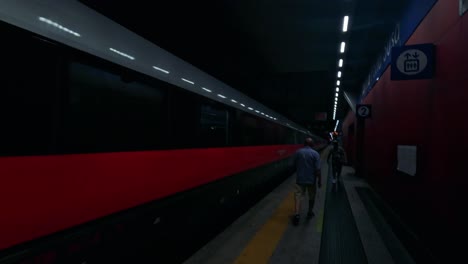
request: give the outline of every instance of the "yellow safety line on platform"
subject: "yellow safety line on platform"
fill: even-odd
[[[260,264],[267,263],[272,255],[290,222],[291,217],[295,209],[294,198],[294,192],[290,192],[287,197],[280,205],[279,207],[266,223],[262,226],[253,238],[234,262],[233,264]],[[316,224],[316,230],[321,233],[323,228],[324,208],[321,206]],[[327,175],[322,173],[322,186],[319,192],[326,192]],[[322,161],[328,152],[321,154]],[[325,199],[325,195],[324,195],[319,199]],[[317,191],[317,196],[320,195]]]
[[[235,261],[234,264],[248,264],[253,263],[258,264],[267,263],[284,233],[290,222],[290,218],[294,210],[294,193],[291,192],[272,216],[262,227],[244,249],[243,251]]]

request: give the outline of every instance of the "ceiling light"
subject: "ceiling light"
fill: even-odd
[[[230,100],[234,103],[237,103],[237,101],[233,99]]]
[[[153,67],[153,68],[164,73],[169,74],[170,72],[164,69],[154,66]]]
[[[338,99],[339,98],[335,97],[335,101],[338,101]]]
[[[206,88],[202,87],[202,89],[210,93],[212,92],[212,91]]]
[[[38,17],[38,19],[42,22],[44,22],[57,28],[64,31],[77,37],[78,37],[82,36],[80,34],[69,29],[53,21],[43,17]]]
[[[195,82],[182,78],[181,77],[182,80],[193,85],[194,83]]]
[[[256,113],[260,113],[260,111],[259,110],[255,110]]]
[[[335,96],[338,97],[338,95],[340,94],[336,93]]]
[[[337,73],[338,78],[341,78],[342,73],[340,72],[342,71],[338,71],[338,75]]]
[[[248,107],[249,110],[255,110],[251,107]]]
[[[341,42],[341,45],[340,52],[343,53],[345,52],[345,44],[346,46],[345,42]]]
[[[339,62],[339,67],[341,68],[343,65],[343,59],[340,59]]]
[[[338,79],[337,84],[338,87],[340,85],[340,81]]]
[[[226,98],[225,96],[221,94],[217,94],[217,96],[223,98],[223,99]]]
[[[337,86],[336,91],[337,92],[341,91],[340,90]]]
[[[118,54],[131,60],[134,60],[135,58],[129,55],[115,49],[111,48],[109,48],[110,50]]]
[[[241,103],[240,105],[243,107],[245,107],[245,105]]]
[[[347,32],[348,28],[349,18],[349,16],[344,16],[343,27],[343,32]]]

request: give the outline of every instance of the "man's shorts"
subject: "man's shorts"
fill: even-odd
[[[306,192],[308,192],[309,198],[309,200],[313,200],[315,198],[316,188],[315,184],[297,184],[296,182],[295,187],[295,195],[296,199],[300,199],[304,197],[305,197]]]

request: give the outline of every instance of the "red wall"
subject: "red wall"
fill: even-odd
[[[362,103],[372,104],[372,119],[366,120],[365,131],[365,175],[363,175],[403,218],[438,258],[446,260],[464,252],[462,248],[466,243],[456,243],[454,239],[466,240],[468,219],[463,216],[468,198],[468,177],[465,172],[468,168],[468,124],[467,120],[468,92],[468,14],[460,17],[458,13],[458,1],[450,0],[439,0],[411,37],[406,44],[434,43],[436,47],[436,76],[430,80],[391,81],[389,67]],[[420,176],[416,178],[404,177],[395,174],[396,156],[397,145],[420,145],[422,165],[419,169]],[[355,123],[354,113],[348,113],[343,125],[344,145],[352,156],[353,139],[348,137],[348,127]]]

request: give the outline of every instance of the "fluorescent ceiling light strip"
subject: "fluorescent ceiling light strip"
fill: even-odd
[[[341,42],[341,45],[340,52],[343,53],[345,52],[345,48],[346,44],[345,42]]]
[[[338,87],[340,85],[340,81],[338,79],[337,84]]]
[[[255,110],[251,107],[248,107],[249,110]]]
[[[231,99],[231,102],[236,103],[237,103],[237,101],[233,99]]]
[[[117,50],[113,48],[109,48],[110,50],[118,54],[131,60],[134,60],[135,58],[127,54]]]
[[[245,107],[245,105],[241,103],[240,105],[243,107]]]
[[[343,59],[340,59],[339,62],[339,67],[341,68],[343,65],[343,61],[344,63]]]
[[[336,91],[337,92],[341,91],[340,90],[337,86]]]
[[[181,78],[181,80],[182,80],[193,85],[194,83],[194,82],[184,78]]]
[[[348,31],[349,17],[350,16],[344,16],[343,25],[343,32],[347,32]]]
[[[211,90],[203,87],[201,87],[202,89],[210,93],[213,92]]]
[[[223,99],[227,97],[221,94],[217,94],[217,96],[223,98]]]
[[[340,71],[339,70],[337,75],[339,79],[340,77],[341,79],[342,72]]]
[[[153,67],[153,68],[164,73],[169,74],[170,72],[164,69],[154,66]]]
[[[38,17],[38,19],[42,22],[44,22],[57,28],[68,33],[73,35],[77,37],[78,37],[82,36],[80,34],[65,27],[49,19],[42,17]]]

